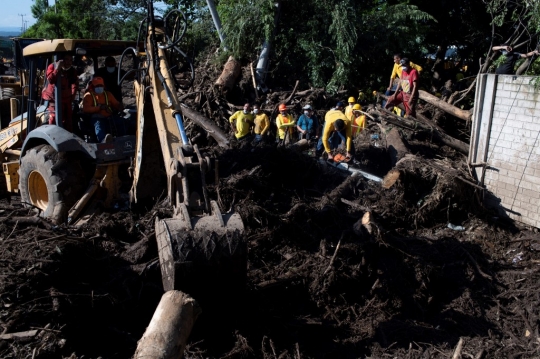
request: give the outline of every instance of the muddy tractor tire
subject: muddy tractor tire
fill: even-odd
[[[22,204],[38,209],[40,216],[51,219],[56,224],[66,223],[68,211],[81,196],[85,185],[85,175],[78,159],[69,153],[57,152],[49,145],[41,145],[31,149],[22,157],[19,172],[19,188]]]

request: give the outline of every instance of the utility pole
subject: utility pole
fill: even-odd
[[[21,36],[22,34],[23,32],[24,34],[24,17],[28,15],[24,14],[18,14],[18,16],[21,16]]]
[[[207,0],[207,4],[209,8],[215,26],[222,45],[224,50],[227,51],[227,47],[225,41],[225,39],[221,25],[220,19],[215,6],[214,0]]]

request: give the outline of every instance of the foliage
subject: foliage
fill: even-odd
[[[226,36],[226,44],[233,56],[240,57],[253,53],[253,50],[259,48],[263,41],[270,36],[273,30],[273,1],[263,0],[256,1],[246,0],[222,0],[217,7],[222,24],[223,30]]]
[[[325,87],[330,91],[336,91],[344,87],[353,87],[357,89],[379,81],[380,76],[372,72],[373,68],[385,67],[385,73],[391,70],[391,53],[404,49],[417,53],[429,25],[435,23],[433,18],[413,5],[403,4],[388,5],[385,1],[319,0],[308,0],[301,2],[282,1],[280,14],[274,31],[275,17],[275,8],[272,1],[264,0],[222,0],[218,8],[223,24],[228,44],[235,55],[241,58],[252,60],[265,41],[273,38],[272,73],[273,80],[281,84],[292,83],[298,79],[317,87]],[[294,80],[288,77],[294,73]]]
[[[324,87],[333,92],[347,87],[353,95],[361,90],[367,93],[385,88],[391,71],[393,52],[403,52],[416,63],[423,65],[427,54],[432,54],[440,47],[439,55],[444,57],[444,49],[451,45],[459,49],[458,58],[470,60],[470,68],[475,73],[479,58],[485,55],[491,44],[506,40],[515,32],[531,41],[522,47],[536,46],[540,29],[540,5],[538,0],[523,0],[511,3],[506,0],[307,0],[302,1],[276,0],[215,0],[223,27],[229,52],[219,52],[219,58],[225,58],[230,54],[245,62],[256,60],[264,42],[271,42],[271,51],[268,84],[275,87],[292,86],[297,79],[309,86]],[[34,0],[31,13],[38,21],[26,32],[25,36],[50,38],[68,38],[135,39],[141,19],[145,16],[145,0],[56,0],[53,6],[46,0]],[[189,18],[188,29],[182,49],[192,57],[205,56],[219,46],[219,41],[205,0],[164,0],[168,7],[160,15],[164,15],[172,8],[180,8]],[[530,71],[535,71],[538,65],[532,64]]]

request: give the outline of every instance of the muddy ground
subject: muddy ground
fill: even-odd
[[[210,187],[224,209],[234,208],[243,217],[249,249],[248,279],[244,291],[219,293],[217,298],[200,298],[203,311],[193,330],[186,358],[450,358],[460,338],[464,339],[462,358],[538,358],[539,293],[540,235],[502,220],[475,203],[473,189],[464,198],[439,191],[436,178],[428,178],[424,184],[399,182],[389,191],[361,177],[347,177],[291,150],[248,146],[221,154],[224,172],[219,185]],[[0,341],[1,358],[98,358],[130,358],[163,293],[153,230],[153,218],[167,214],[165,203],[157,203],[153,208],[102,213],[81,230],[50,226],[43,223],[28,225],[10,219],[32,215],[15,197],[1,202],[0,321],[4,334],[38,329],[36,337]],[[379,231],[374,235],[354,232],[353,226],[368,209],[373,215]],[[423,212],[422,204],[441,196],[428,212]],[[463,232],[446,228],[449,220],[466,228]]]
[[[220,160],[220,183],[209,185],[210,193],[224,212],[234,210],[242,216],[249,250],[247,280],[243,290],[224,290],[205,298],[196,298],[204,309],[194,328],[184,357],[188,358],[451,358],[462,338],[461,358],[540,358],[540,291],[540,236],[537,231],[506,220],[481,204],[483,191],[462,180],[473,182],[462,155],[423,138],[408,134],[408,145],[414,157],[400,164],[400,179],[389,190],[362,177],[350,177],[312,157],[271,143],[259,145],[233,143],[230,150],[217,149],[205,136],[199,146]],[[0,358],[130,358],[163,293],[154,232],[154,220],[172,214],[164,198],[133,209],[118,208],[102,212],[81,228],[58,227],[34,218],[34,213],[21,205],[18,195],[0,200],[0,334],[37,331],[25,337],[0,340]],[[358,166],[382,177],[391,167],[386,148],[370,136],[381,131],[372,123],[356,141]],[[325,107],[333,100],[314,90],[307,101]],[[195,93],[191,104],[202,112],[209,100]],[[229,109],[214,112],[214,120],[224,128]],[[357,223],[368,211],[371,215],[371,232]],[[237,96],[236,106],[242,104],[237,95],[222,96],[222,104]],[[191,136],[200,129],[190,127]]]

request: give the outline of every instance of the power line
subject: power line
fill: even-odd
[[[24,33],[24,17],[28,15],[24,14],[18,14],[18,16],[21,16],[21,34]]]

